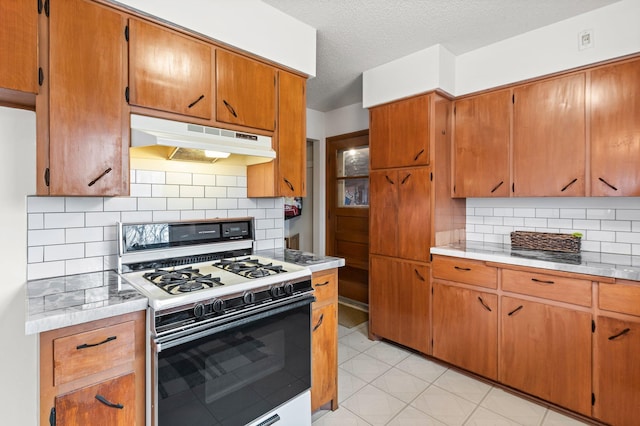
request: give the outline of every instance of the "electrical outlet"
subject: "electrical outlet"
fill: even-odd
[[[594,37],[593,30],[589,29],[587,30],[581,31],[578,35],[578,46],[579,50],[583,50],[585,49],[592,48],[594,45]]]

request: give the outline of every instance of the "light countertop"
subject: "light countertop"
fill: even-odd
[[[471,242],[435,247],[431,248],[431,254],[435,254],[500,263],[590,275],[640,281],[640,256],[623,255],[584,251],[574,254],[536,250],[514,249],[509,245],[492,243]]]
[[[341,267],[345,265],[345,259],[336,257],[315,255],[314,253],[290,249],[282,249],[264,250],[258,251],[254,254],[282,261],[289,262],[308,267],[313,272],[318,272],[329,269]]]

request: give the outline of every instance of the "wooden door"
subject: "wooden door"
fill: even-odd
[[[328,401],[336,406],[331,409],[337,409],[337,400],[335,397],[337,392],[337,303],[331,303],[312,310],[312,377],[311,408],[313,412]]]
[[[382,257],[373,255],[371,259],[371,267],[369,317],[369,327],[372,334],[395,342],[419,351],[423,353],[430,353],[430,332],[429,309],[430,297],[428,265]]]
[[[99,426],[128,426],[135,425],[136,404],[134,372],[126,375],[91,386],[83,388],[55,398],[56,414],[56,425],[61,426],[90,425]]]
[[[216,119],[222,122],[272,131],[275,129],[276,113],[276,69],[270,66],[218,48],[216,52]]]
[[[435,281],[433,285],[433,356],[475,373],[497,381],[498,353],[498,315],[498,301],[496,295],[476,291],[464,288],[448,285]]]
[[[368,304],[369,249],[369,226],[370,198],[368,130],[327,138],[327,201],[327,217],[326,254],[345,258],[345,266],[339,269],[339,295],[363,303]]]
[[[129,195],[129,122],[128,109],[125,98],[126,76],[126,42],[124,38],[125,18],[117,12],[91,1],[79,0],[67,0],[51,2],[49,76],[50,89],[49,104],[49,160],[50,176],[49,195],[108,196]]]
[[[514,88],[513,134],[513,182],[512,191],[515,196],[585,196],[585,186],[586,141],[585,132],[585,73],[580,73]]]
[[[632,61],[600,68],[591,72],[591,117],[590,121],[591,141],[590,163],[591,167],[591,196],[640,196],[640,59]]]
[[[397,228],[399,215],[398,208],[398,190],[399,184],[396,171],[384,170],[377,171],[373,169],[370,173],[370,230],[369,234],[370,242],[370,253],[391,256],[397,256]]]
[[[454,109],[454,162],[453,196],[458,197],[509,197],[510,169],[509,155],[510,129],[511,90],[503,90],[456,101]]]
[[[2,88],[31,93],[38,93],[37,38],[37,8],[35,3],[22,0],[1,0],[0,5],[0,59],[0,95],[2,95]]]
[[[429,140],[430,95],[422,95],[370,109],[371,149],[371,169],[426,165],[430,163]]]
[[[630,426],[638,424],[638,415],[640,408],[640,363],[636,362],[640,350],[640,322],[617,319],[601,316],[596,319],[595,341],[594,386],[595,401],[593,409],[594,417],[598,418],[609,424],[623,426]]]
[[[306,155],[306,90],[306,79],[280,70],[279,74],[278,97],[278,127],[277,131],[278,155],[276,160],[279,171],[279,194],[286,197],[306,197],[306,168],[307,164]]]
[[[396,177],[397,195],[397,203],[395,207],[397,214],[397,222],[395,222],[397,233],[397,256],[401,258],[428,262],[431,243],[431,220],[430,207],[431,203],[430,190],[431,185],[429,168],[423,168],[399,169]],[[386,228],[391,228],[394,222],[389,222]]]
[[[130,104],[185,115],[207,119],[211,118],[213,102],[211,86],[212,74],[212,48],[206,44],[156,25],[135,19],[129,19],[129,46]]]
[[[591,313],[508,297],[502,297],[501,323],[502,327],[499,346],[500,360],[498,377],[500,382],[585,415],[591,415],[591,321]]]

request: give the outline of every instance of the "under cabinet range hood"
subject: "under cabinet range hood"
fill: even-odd
[[[250,165],[272,161],[277,156],[272,148],[271,137],[247,133],[144,116],[131,114],[131,153],[133,157],[162,158],[169,160],[192,161],[214,163],[219,162],[227,164]]]

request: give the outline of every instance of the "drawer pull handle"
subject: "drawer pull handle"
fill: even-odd
[[[78,350],[93,347],[101,345],[107,343],[111,341],[116,340],[117,336],[110,336],[103,341],[98,343],[92,344],[85,344],[79,345],[75,348]]]
[[[206,97],[205,96],[204,94],[203,94],[194,101],[188,105],[188,107],[189,109],[196,105],[199,102]]]
[[[314,333],[321,325],[323,321],[324,315],[325,314],[321,314],[321,315],[318,321],[314,327],[313,328]]]
[[[109,401],[103,396],[99,394],[98,394],[94,397],[103,404],[107,406],[113,408],[122,409],[125,407],[121,404],[117,403],[113,403]]]
[[[610,188],[614,190],[615,191],[619,190],[614,186],[609,183],[604,179],[601,177],[598,178],[598,179]]]
[[[385,175],[385,179],[391,184],[393,185],[394,183],[394,181],[389,178],[388,175]]]
[[[630,328],[626,328],[619,333],[615,335],[609,337],[608,340],[613,340],[618,338],[630,332]]]
[[[225,100],[223,100],[223,102],[225,106],[233,116],[237,118],[238,117],[237,114],[232,106]]]
[[[425,149],[420,150],[416,155],[415,154],[414,161],[417,161],[420,156],[424,153]]]
[[[519,311],[523,308],[523,305],[521,305],[519,306],[512,311],[508,313],[508,316],[512,316],[513,315]]]
[[[325,281],[325,282],[317,284],[315,284],[315,287],[320,287],[325,286],[329,284],[329,281]]]
[[[478,300],[484,308],[490,312],[492,312],[492,309],[485,303],[481,297],[478,297]]]
[[[493,193],[502,185],[503,185],[504,181],[502,181],[496,185],[490,192]]]
[[[575,178],[573,180],[566,185],[561,189],[561,192],[564,192],[566,190],[578,180],[579,179]]]
[[[97,177],[88,183],[89,188],[90,187],[92,186],[99,180],[112,171],[112,169],[113,168],[109,167]]]
[[[294,187],[288,179],[284,178],[283,179],[284,181],[290,189],[292,191],[296,190],[294,188]]]
[[[471,268],[460,267],[458,266],[454,266],[454,269],[461,271],[471,271]]]
[[[546,280],[542,280],[535,278],[531,278],[531,281],[541,284],[551,285],[556,283],[554,281]]]
[[[403,186],[410,177],[411,177],[411,173],[407,174],[402,180],[401,183]]]
[[[417,276],[419,280],[424,282],[425,280],[425,278],[421,275],[417,269],[414,269],[414,271]]]

